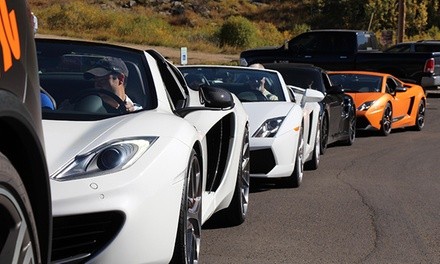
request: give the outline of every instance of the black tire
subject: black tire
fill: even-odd
[[[391,104],[388,102],[384,110],[383,116],[381,122],[380,132],[382,136],[387,136],[391,133],[392,117],[392,111]]]
[[[349,113],[348,127],[347,136],[348,136],[346,140],[344,141],[343,142],[344,145],[350,146],[354,143],[356,135],[356,116],[353,109],[351,109]]]
[[[38,249],[39,247],[36,230],[36,226],[32,209],[27,193],[18,173],[7,158],[0,152],[0,216],[1,221],[0,230],[0,263],[14,263],[14,258],[17,263],[39,263]]]
[[[294,188],[298,188],[301,185],[304,172],[303,153],[304,149],[303,132],[302,127],[299,135],[297,153],[295,161],[295,167],[293,173],[289,177],[285,178],[283,178],[284,180],[284,185],[288,187]]]
[[[320,122],[318,122],[317,130],[316,135],[315,144],[312,155],[312,159],[308,161],[304,164],[304,168],[308,170],[315,170],[318,168],[320,160],[320,156],[321,152],[320,148],[321,144],[321,131],[320,133],[321,127]]]
[[[327,148],[329,134],[329,126],[327,113],[322,116],[321,125],[321,139],[320,154],[322,155],[326,152]]]
[[[249,199],[250,181],[250,163],[249,132],[247,126],[246,128],[242,148],[242,152],[240,156],[240,162],[237,175],[237,180],[235,189],[231,203],[225,211],[227,223],[230,226],[234,226],[242,224],[245,220],[247,214],[248,208]]]
[[[421,131],[423,128],[425,124],[425,114],[426,108],[425,101],[423,100],[421,100],[418,107],[418,110],[416,119],[415,124],[412,128],[417,131]]]
[[[180,264],[182,263],[187,264],[198,263],[200,252],[200,240],[202,215],[201,217],[202,209],[202,178],[200,164],[198,156],[195,150],[193,150],[190,157],[188,165],[187,178],[185,182],[183,192],[176,241],[172,259],[170,263]]]

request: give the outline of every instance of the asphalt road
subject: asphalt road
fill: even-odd
[[[205,225],[202,231],[201,263],[215,264],[280,263],[440,263],[440,98],[428,97],[425,128],[420,132],[403,130],[394,131],[387,137],[368,134],[359,135],[352,146],[331,146],[322,157],[318,170],[305,172],[303,183],[297,190],[280,187],[273,182],[252,180],[248,218],[242,225],[234,227],[223,227],[216,225]]]

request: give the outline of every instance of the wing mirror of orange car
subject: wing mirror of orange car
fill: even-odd
[[[407,87],[403,86],[397,86],[395,90],[395,92],[406,92],[407,91]]]

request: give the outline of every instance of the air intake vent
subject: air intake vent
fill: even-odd
[[[57,217],[53,218],[53,231],[52,254],[52,263],[83,263],[93,256],[95,253],[100,251],[113,240],[121,228],[125,219],[124,214],[116,211],[104,212],[88,214]]]

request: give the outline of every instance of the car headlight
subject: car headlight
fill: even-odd
[[[137,137],[133,138],[120,139],[108,142],[84,154],[78,155],[67,165],[54,174],[52,178],[56,180],[62,181],[99,176],[108,173],[126,169],[132,165],[159,137]]]
[[[360,111],[365,111],[369,109],[375,102],[376,101],[369,101],[367,102],[366,102],[359,106],[358,109]]]
[[[286,117],[276,117],[278,118],[274,118],[266,120],[256,131],[253,135],[253,137],[274,137],[278,131],[281,125],[285,118]]]

